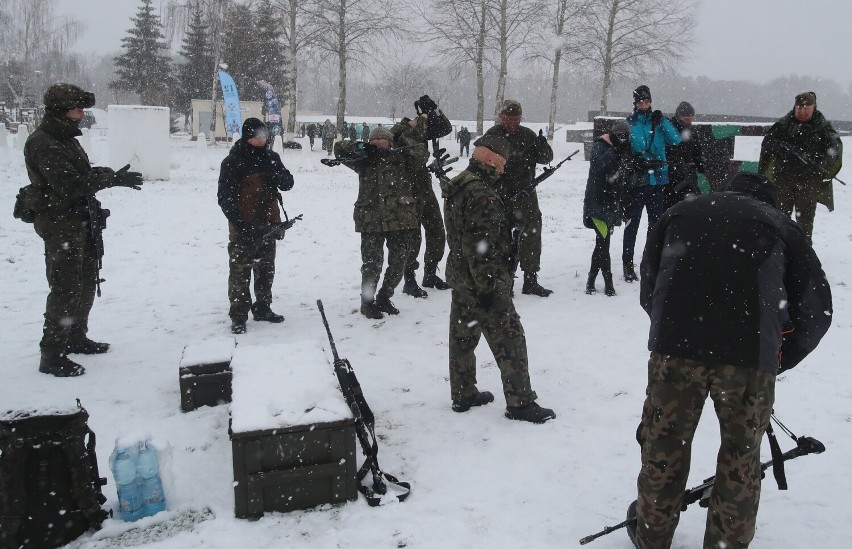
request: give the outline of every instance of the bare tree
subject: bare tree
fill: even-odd
[[[392,0],[377,2],[373,0],[317,0],[311,14],[319,30],[316,42],[318,49],[338,59],[338,89],[336,123],[338,128],[342,127],[346,111],[347,71],[350,61],[363,63],[370,62],[376,66],[384,61],[376,57],[374,51],[380,48],[370,48],[372,41],[379,41],[388,36],[395,34],[399,25],[396,2]]]
[[[686,56],[691,37],[697,0],[591,0],[584,13],[583,27],[586,31],[580,38],[577,61],[585,67],[601,74],[602,80],[600,114],[607,114],[609,90],[614,77],[619,76],[634,78],[646,76],[651,69],[671,69]]]

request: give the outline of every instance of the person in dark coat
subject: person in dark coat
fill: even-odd
[[[665,212],[649,233],[641,265],[640,303],[650,317],[648,383],[637,439],[641,446],[641,469],[637,480],[638,498],[628,509],[628,532],[637,548],[669,548],[679,519],[690,466],[691,444],[708,395],[712,400],[719,422],[721,439],[714,484],[709,500],[703,547],[748,547],[754,535],[762,475],[760,457],[761,440],[772,414],[776,375],[798,365],[818,344],[832,323],[832,294],[819,260],[800,227],[775,206],[775,188],[770,179],[754,173],[738,173],[715,192],[678,203]]]
[[[704,173],[704,168],[702,156],[703,152],[700,141],[695,138],[692,127],[695,111],[690,103],[683,101],[677,107],[674,116],[669,120],[680,135],[682,141],[678,144],[666,145],[666,155],[669,171],[669,184],[664,186],[664,210],[691,195],[700,195],[701,191],[698,185],[698,173]]]
[[[24,147],[24,157],[30,182],[27,203],[19,205],[33,213],[33,225],[36,232],[43,240],[47,279],[50,290],[45,307],[43,333],[40,344],[40,372],[60,377],[72,377],[84,374],[86,368],[68,358],[68,354],[98,354],[107,352],[110,345],[92,340],[87,336],[89,316],[100,280],[99,273],[103,244],[101,233],[108,212],[95,197],[96,193],[109,187],[124,187],[139,190],[143,182],[141,174],[128,171],[129,165],[117,172],[105,167],[92,167],[86,154],[76,137],[82,135],[79,126],[85,115],[83,109],[94,107],[95,95],[71,84],[53,84],[44,93],[45,115],[39,127],[28,138]]]
[[[229,237],[228,251],[229,257],[228,293],[230,304],[231,331],[235,334],[245,333],[248,313],[252,312],[254,320],[276,323],[283,322],[284,317],[271,311],[272,287],[275,272],[276,236],[269,234],[275,225],[281,222],[279,207],[281,200],[279,192],[292,189],[294,182],[292,175],[284,166],[278,154],[266,148],[268,129],[258,118],[247,118],[243,125],[241,136],[221,164],[218,193],[218,202],[228,221]],[[254,273],[255,302],[252,301],[249,287]]]
[[[605,284],[605,294],[610,297],[615,295],[611,268],[610,241],[614,227],[621,224],[622,213],[625,190],[623,165],[629,161],[630,143],[630,129],[625,120],[618,120],[613,125],[609,133],[602,135],[594,141],[590,157],[590,164],[583,209],[583,226],[595,230],[596,240],[586,286],[586,293],[590,295],[596,293],[595,284],[598,272],[602,273]]]
[[[463,126],[457,134],[456,138],[459,144],[460,148],[459,156],[469,156],[470,150],[471,135],[468,129]]]
[[[313,123],[309,123],[306,128],[306,132],[309,139],[309,145],[311,150],[313,150],[314,142],[315,138],[317,134],[317,126]]]

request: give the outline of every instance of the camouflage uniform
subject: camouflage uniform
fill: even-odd
[[[511,143],[511,153],[506,163],[505,170],[499,181],[499,193],[505,203],[511,205],[514,221],[524,227],[520,237],[517,251],[521,269],[526,273],[534,274],[540,270],[542,218],[536,191],[523,195],[510,202],[511,197],[529,185],[535,177],[535,164],[547,164],[553,160],[553,149],[547,144],[541,145],[534,131],[521,125],[513,134],[508,134],[502,124],[497,124],[484,133],[487,135],[498,135],[506,138]]]
[[[469,168],[442,185],[445,202],[444,214],[450,250],[447,269],[447,281],[453,289],[450,314],[449,359],[451,394],[454,402],[477,394],[475,350],[483,333],[500,369],[507,406],[518,407],[532,403],[537,397],[530,384],[526,343],[524,331],[510,295],[512,278],[508,271],[511,242],[511,225],[508,221],[503,203],[488,181],[497,178],[496,170],[472,160]]]
[[[417,232],[420,222],[410,180],[405,174],[406,153],[402,151],[380,150],[368,155],[362,150],[363,143],[345,139],[335,145],[335,157],[356,160],[344,164],[359,175],[359,190],[353,213],[356,232],[361,233],[362,277],[362,301],[371,301],[378,283],[384,259],[383,246],[387,243],[388,253],[388,264],[380,292],[381,296],[388,298],[392,296],[396,287],[402,279],[405,266],[414,242],[418,237]]]
[[[337,130],[334,124],[333,125],[328,119],[321,128],[322,149],[328,151],[328,155],[331,155],[333,150],[334,141],[336,137]]]

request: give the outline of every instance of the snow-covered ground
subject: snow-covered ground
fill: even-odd
[[[541,282],[556,292],[547,299],[518,294],[516,301],[528,337],[532,384],[542,405],[554,408],[558,418],[542,426],[505,420],[498,371],[484,340],[479,347],[479,387],[496,393],[496,403],[461,415],[450,411],[447,358],[449,292],[431,291],[427,300],[396,295],[400,316],[372,322],[359,314],[359,240],[350,217],[358,183],[351,170],[321,166],[324,151],[286,150],[282,160],[295,175],[296,187],[284,195],[288,214],[305,216],[278,246],[274,309],[287,317],[282,325],[248,322],[248,333],[237,338],[241,346],[316,340],[329,352],[315,300],[322,297],[341,355],[350,359],[377,418],[381,465],[414,485],[408,501],[370,509],[364,500],[285,514],[268,514],[256,523],[234,518],[233,479],[227,405],[181,414],[177,374],[183,348],[189,342],[228,335],[226,224],[216,202],[217,165],[228,149],[223,145],[208,151],[210,162],[200,159],[197,144],[173,138],[170,182],[147,182],[141,192],[113,188],[98,195],[112,212],[105,238],[103,297],[97,299],[91,317],[91,337],[113,344],[108,355],[75,357],[88,368],[85,377],[62,380],[38,373],[38,349],[46,291],[41,242],[32,229],[11,216],[15,192],[27,182],[20,151],[0,148],[0,283],[4,288],[0,311],[3,358],[0,369],[0,409],[69,405],[80,397],[99,440],[98,457],[103,475],[115,437],[144,431],[172,443],[175,484],[170,511],[131,525],[108,519],[103,530],[72,545],[92,548],[147,544],[152,547],[423,548],[552,548],[577,546],[577,539],[623,519],[627,504],[634,499],[640,452],[634,438],[645,390],[648,320],[638,303],[637,286],[616,279],[617,297],[583,294],[594,237],[580,222],[588,162],[571,161],[539,188],[544,224]],[[778,491],[770,475],[764,487],[754,547],[848,547],[852,484],[848,463],[852,448],[852,390],[848,381],[852,266],[852,199],[848,188],[835,185],[837,211],[818,210],[814,240],[834,292],[835,323],[820,347],[801,365],[778,379],[776,414],[799,435],[812,435],[825,443],[827,452],[787,463],[790,491]],[[719,432],[709,405],[695,440],[690,486],[713,474]],[[701,545],[705,513],[695,505],[683,514],[673,546],[690,549]],[[210,508],[200,522],[155,535],[133,529],[164,523],[182,510]],[[592,548],[629,548],[624,530],[594,541]],[[103,165],[108,157],[105,138],[92,135],[92,161]],[[576,144],[555,143],[557,160],[574,151]],[[109,507],[117,502],[112,478],[105,488]],[[614,265],[619,265],[620,228],[613,242]],[[307,376],[327,367],[323,364],[303,364]],[[278,382],[300,384],[300,374]],[[839,174],[852,181],[852,167]],[[641,228],[636,260],[644,242]]]

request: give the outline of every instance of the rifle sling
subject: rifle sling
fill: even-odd
[[[786,490],[788,489],[785,471],[784,468],[784,458],[770,421],[767,425],[766,433],[768,437],[773,465],[772,466],[774,476],[779,489],[780,490]]]

